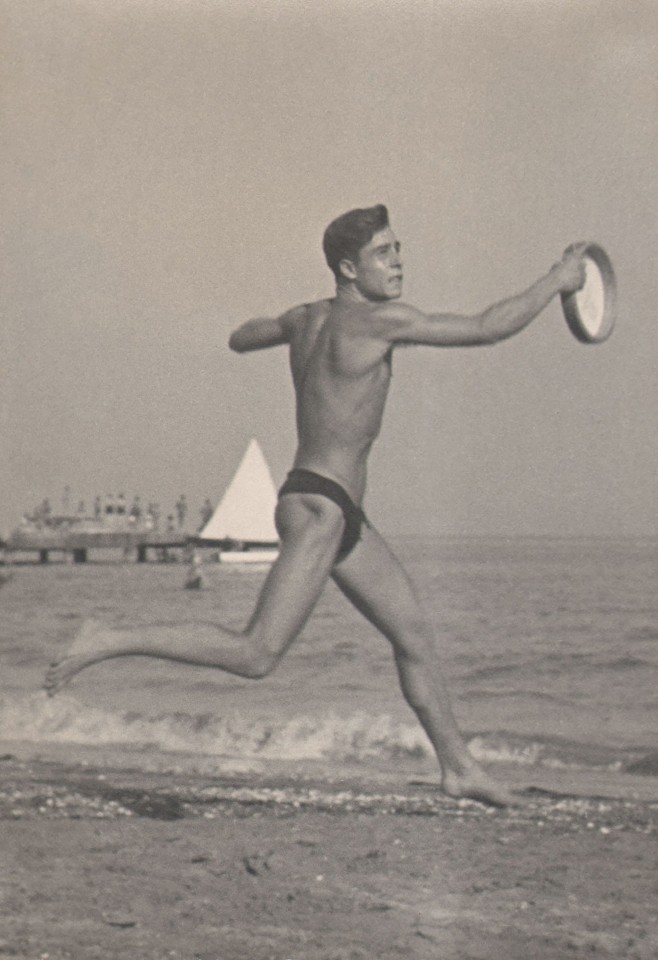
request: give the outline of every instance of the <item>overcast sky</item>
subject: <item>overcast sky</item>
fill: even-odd
[[[405,257],[405,300],[429,310],[475,311],[532,283],[574,240],[595,239],[608,250],[619,277],[620,307],[617,328],[607,344],[585,347],[571,337],[557,301],[519,337],[491,348],[448,350],[416,348],[398,352],[385,427],[372,459],[366,511],[384,533],[658,534],[657,229],[658,225],[658,3],[611,0],[410,0],[263,2],[214,0],[0,0],[2,23],[2,257],[0,530],[9,530],[47,495],[57,510],[67,483],[74,501],[117,492],[159,502],[166,513],[183,491],[196,512],[205,496],[217,501],[252,436],[258,437],[278,483],[290,466],[295,444],[287,360],[283,349],[238,357],[227,350],[228,334],[238,323],[334,292],[319,244],[328,220],[354,206],[386,202]]]

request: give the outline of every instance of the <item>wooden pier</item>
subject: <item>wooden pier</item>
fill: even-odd
[[[91,551],[113,550],[122,552],[124,556],[135,555],[138,563],[148,562],[149,556],[155,554],[161,557],[171,550],[181,550],[187,547],[191,538],[185,532],[112,530],[95,532],[41,530],[43,531],[16,532],[2,543],[5,556],[11,559],[11,554],[36,554],[39,563],[47,564],[53,554],[59,554],[75,563],[87,563]]]

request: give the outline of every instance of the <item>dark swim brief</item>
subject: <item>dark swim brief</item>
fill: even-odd
[[[279,492],[279,497],[293,493],[308,493],[321,495],[332,501],[342,510],[345,521],[344,531],[336,558],[336,562],[340,562],[347,557],[361,537],[361,530],[362,524],[370,526],[363,510],[355,504],[340,484],[315,472],[303,469],[293,469],[289,473]]]

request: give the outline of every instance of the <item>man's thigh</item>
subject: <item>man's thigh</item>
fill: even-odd
[[[429,622],[409,575],[388,544],[373,526],[364,527],[361,540],[345,560],[335,566],[332,575],[338,586],[355,607],[395,645],[403,645],[421,638],[426,641],[431,635]]]
[[[292,494],[282,497],[277,508],[277,525],[281,534],[281,544],[279,556],[266,579],[248,629],[252,636],[263,635],[273,646],[285,649],[303,627],[330,575],[344,526],[342,514],[336,504],[314,495]],[[305,502],[309,500],[322,502]]]

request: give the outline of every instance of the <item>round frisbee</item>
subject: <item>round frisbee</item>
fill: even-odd
[[[615,274],[610,260],[604,249],[594,243],[590,243],[585,246],[583,257],[586,275],[585,282],[582,288],[574,293],[561,295],[563,312],[570,330],[577,339],[585,343],[601,343],[609,337],[616,321],[617,305],[617,291]]]

